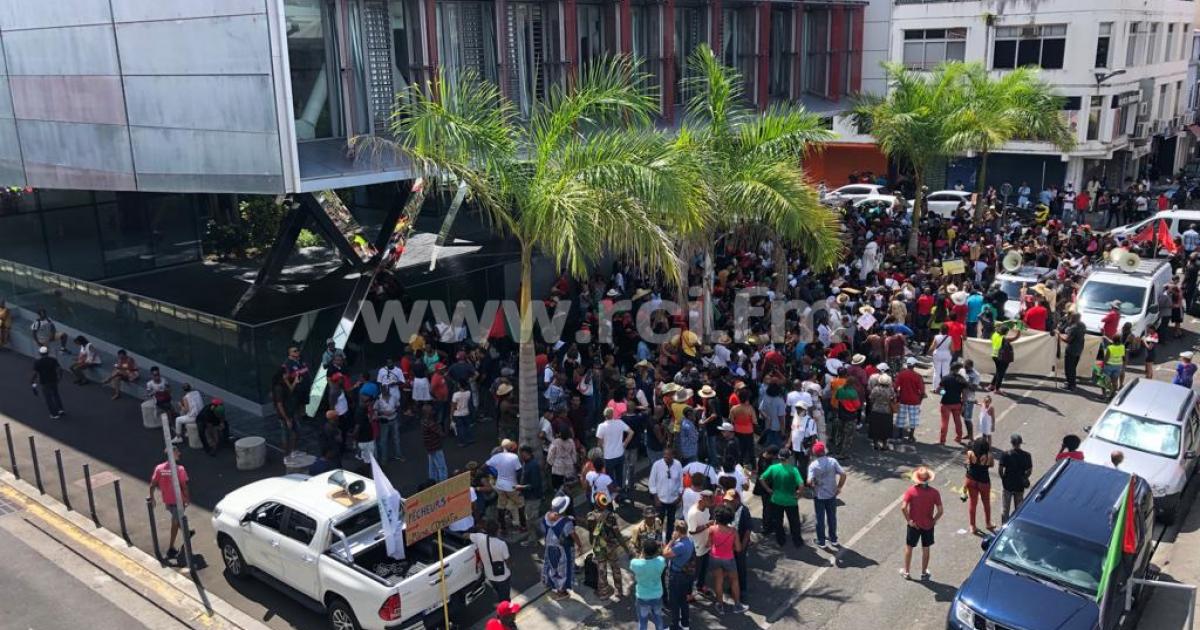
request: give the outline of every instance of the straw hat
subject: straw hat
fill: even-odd
[[[968,298],[968,294],[963,291],[956,291],[949,296],[953,304],[960,305],[966,304]]]
[[[925,466],[920,466],[911,473],[911,478],[914,484],[930,483],[936,476],[936,473],[932,470]]]
[[[499,396],[503,396],[507,395],[512,392],[513,388],[510,384],[506,383],[502,383],[497,387],[496,394]]]
[[[680,389],[674,393],[674,401],[680,403],[684,403],[691,399],[694,394],[693,390],[686,388],[682,388],[684,389]]]
[[[669,382],[661,386],[661,393],[665,395],[675,393],[683,389],[682,386],[674,382]]]
[[[650,290],[646,288],[641,288],[634,292],[631,299],[634,301],[638,300],[651,294]]]
[[[863,354],[854,354],[851,358],[851,364],[856,365],[860,365],[865,362],[866,358]]]
[[[715,341],[715,343],[725,345],[732,343],[732,339],[727,332],[722,331],[718,336]]]
[[[716,396],[716,392],[711,386],[707,384],[700,388],[698,393],[699,397],[704,399],[713,398]]]
[[[858,310],[860,314],[869,315],[873,315],[875,312],[875,307],[868,305],[861,305]]]

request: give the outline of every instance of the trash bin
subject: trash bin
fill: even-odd
[[[236,468],[240,470],[254,470],[260,468],[265,464],[266,452],[266,441],[263,437],[252,436],[239,439],[235,443]]]

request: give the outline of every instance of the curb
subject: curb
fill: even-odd
[[[189,622],[194,622],[195,626],[217,630],[269,630],[269,626],[253,618],[210,592],[206,593],[213,610],[212,616],[205,610],[192,580],[179,573],[161,566],[157,560],[139,548],[127,545],[123,539],[108,530],[97,527],[81,514],[68,510],[59,502],[48,495],[40,495],[34,487],[14,477],[9,471],[0,469],[0,495],[15,502],[65,535],[77,541],[115,567],[136,584],[144,597],[152,593],[167,603],[180,609]]]

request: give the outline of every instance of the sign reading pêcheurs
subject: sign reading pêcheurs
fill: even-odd
[[[406,526],[404,536],[406,545],[410,545],[471,514],[472,510],[470,498],[470,473],[463,473],[419,492],[405,499],[404,503],[405,521]]]

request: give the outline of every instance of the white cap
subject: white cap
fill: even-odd
[[[906,365],[909,366],[913,366],[917,364],[917,359],[914,357],[908,357],[906,360]]]
[[[38,350],[40,354],[45,355],[49,353],[49,349],[45,346],[41,346]]]
[[[880,372],[888,372],[890,369],[889,365],[885,362],[881,362],[874,367]]]

